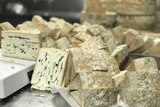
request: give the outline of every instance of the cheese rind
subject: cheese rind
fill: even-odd
[[[118,1],[117,6],[117,11],[119,14],[128,15],[145,15],[143,16],[148,15],[154,15],[156,11],[156,0],[116,0]]]
[[[63,37],[68,35],[69,32],[73,29],[73,25],[65,21],[65,20],[54,17],[52,17],[51,19],[50,17],[50,22],[55,23],[60,29],[58,33],[59,33],[59,37]]]
[[[14,30],[15,29],[13,25],[12,25],[8,22],[2,22],[4,23],[0,23],[0,31],[3,30]]]
[[[155,92],[152,90],[145,90],[137,88],[132,88],[130,89],[122,89],[121,91],[121,95],[123,99],[124,102],[128,102],[126,103],[130,106],[128,107],[159,107],[160,105],[160,93]]]
[[[129,104],[129,106],[133,107],[137,106],[142,107],[150,107],[154,106],[155,107],[159,107],[160,105],[159,101],[160,101],[160,81],[160,72],[158,69],[155,59],[151,57],[145,57],[147,58],[142,58],[133,60],[129,66],[127,68],[128,71],[124,74],[125,78],[120,84],[122,90],[121,93],[123,100]]]
[[[32,88],[40,90],[50,90],[53,85],[57,85],[62,86],[66,85],[67,81],[66,81],[64,76],[65,76],[68,71],[66,71],[68,56],[69,58],[69,51],[65,50],[56,49],[52,48],[41,48],[37,61],[37,63],[35,67],[34,72],[32,76],[32,82],[31,80]],[[65,84],[64,82],[65,80]]]
[[[95,71],[99,70],[106,71],[108,70],[107,62],[108,60],[108,56],[109,54],[103,49],[101,48],[103,48],[103,44],[101,43],[103,43],[101,39],[100,40],[98,39],[90,39],[90,40],[85,42],[79,45],[82,47],[71,48],[70,50],[73,57],[73,62],[75,71],[78,72]]]
[[[41,32],[39,30],[29,31],[24,31],[12,30],[8,30],[6,31],[2,31],[2,38],[3,36],[2,43],[2,55],[5,56],[18,58],[23,59],[32,60],[36,60],[39,52],[39,50],[41,47]]]
[[[139,16],[131,16],[123,15],[119,15],[117,18],[117,23],[122,26],[128,28],[132,28],[140,30],[145,30],[152,29],[153,28],[156,21],[155,16],[154,15],[148,16],[141,16],[143,15]]]
[[[99,13],[90,13],[82,12],[81,15],[80,19],[81,23],[83,23],[87,22],[91,24],[98,24],[102,25],[106,27],[113,27],[114,24],[116,20],[117,14],[115,12],[111,12]]]
[[[82,99],[83,103],[82,102],[82,107],[110,107],[115,104],[116,104],[117,96],[117,95],[119,91],[117,89],[113,88],[101,88],[97,89],[84,89],[83,91],[83,95]]]
[[[117,46],[115,50],[112,52],[111,56],[115,58],[119,66],[121,65],[124,60],[125,60],[128,55],[128,50],[127,45],[120,45],[118,46]]]
[[[84,11],[87,13],[104,13],[106,10],[105,9],[101,4],[99,0],[85,0],[84,3]]]
[[[26,21],[26,22],[21,23],[23,24],[18,24],[16,27],[16,29],[21,30],[31,30],[36,29],[35,25],[30,21]]]
[[[59,39],[55,42],[57,48],[63,49],[67,49],[69,47],[70,43],[67,37],[63,37]]]
[[[125,38],[124,32],[128,31],[126,30],[128,29],[121,27],[123,26],[118,26],[114,28],[113,27],[112,31],[114,35],[116,40],[116,44],[119,45],[124,44],[125,40],[126,36]]]
[[[94,72],[84,72],[80,73],[80,76],[82,85],[82,89],[87,89],[102,88],[108,88],[112,87],[113,83],[112,85],[111,73],[107,72],[100,71],[102,72],[96,71],[92,71]]]

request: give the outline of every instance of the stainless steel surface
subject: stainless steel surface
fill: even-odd
[[[58,94],[54,94],[54,95],[49,92],[44,92],[35,90],[31,90],[30,87],[30,85],[29,85],[25,87],[21,90],[20,90],[14,94],[7,98],[2,100],[0,100],[0,107],[70,107],[66,101]]]

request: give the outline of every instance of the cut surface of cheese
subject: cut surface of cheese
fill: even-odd
[[[56,49],[52,48],[41,48],[34,71],[32,78],[31,85],[32,83],[32,88],[40,90],[50,90],[52,86],[53,85],[57,85],[62,86],[64,78],[64,76],[66,72],[66,68],[67,60],[69,55],[69,51],[65,50]]]
[[[12,30],[8,30],[6,31],[2,31],[2,38],[3,36],[2,43],[2,55],[5,56],[18,58],[22,59],[31,60],[36,60],[36,59],[38,55],[39,50],[41,46],[41,32],[38,30],[24,31]]]

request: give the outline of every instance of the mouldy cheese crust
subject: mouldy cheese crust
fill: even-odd
[[[103,43],[102,40],[96,39],[92,39],[90,40],[85,42],[79,45],[82,47],[71,48],[70,50],[73,57],[73,61],[75,70],[77,72],[81,72],[92,71],[92,70],[94,71],[99,70],[106,71],[108,70],[107,65],[107,61],[108,57],[106,56],[110,55],[103,49],[101,49],[103,45],[101,44]]]
[[[102,25],[106,27],[113,27],[113,26],[115,23],[117,14],[115,12],[111,12],[99,13],[91,13],[81,12],[81,16],[80,19],[81,23],[87,22],[91,24],[98,24]]]
[[[104,13],[106,11],[104,7],[103,8],[99,0],[84,0],[84,11],[88,13]]]
[[[152,29],[156,21],[155,16],[154,15],[148,16],[131,16],[127,15],[129,16],[125,15],[119,15],[117,18],[117,23],[122,26],[128,28],[132,28],[141,30],[145,30]]]
[[[117,95],[119,91],[114,88],[97,88],[99,89],[95,88],[97,89],[84,89],[83,92],[82,103],[83,101],[82,107],[110,107],[115,104],[116,104],[117,96]]]
[[[142,58],[134,60],[131,63],[127,68],[128,71],[125,74],[125,78],[120,84],[122,90],[121,93],[123,100],[131,107],[159,107],[160,105],[160,80],[160,72],[157,67],[157,65],[155,59],[150,57],[145,57],[147,58]]]
[[[154,15],[156,11],[156,0],[116,0],[118,1],[117,4],[117,13],[125,15],[144,15],[142,16],[150,15]]]
[[[2,55],[5,56],[18,58],[22,59],[31,60],[36,60],[39,52],[39,50],[41,47],[41,32],[39,30],[29,31],[24,31],[12,30],[8,30],[6,31],[2,31],[2,38],[3,36],[2,43]]]
[[[82,85],[82,89],[87,89],[102,88],[109,88],[113,86],[111,77],[111,73],[107,72],[91,71],[93,72],[84,72],[80,73],[80,77]]]
[[[0,49],[1,47],[1,41],[2,37],[1,32],[5,30],[14,30],[15,29],[14,26],[13,26],[8,22],[2,22],[4,23],[0,23]]]

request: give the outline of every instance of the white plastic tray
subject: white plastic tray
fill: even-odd
[[[35,65],[35,62],[33,61],[29,61],[18,59],[4,57],[0,56],[0,99],[6,98],[7,97],[13,93],[20,89],[26,85],[30,82],[29,79],[27,72],[28,74],[28,72],[33,70]]]

